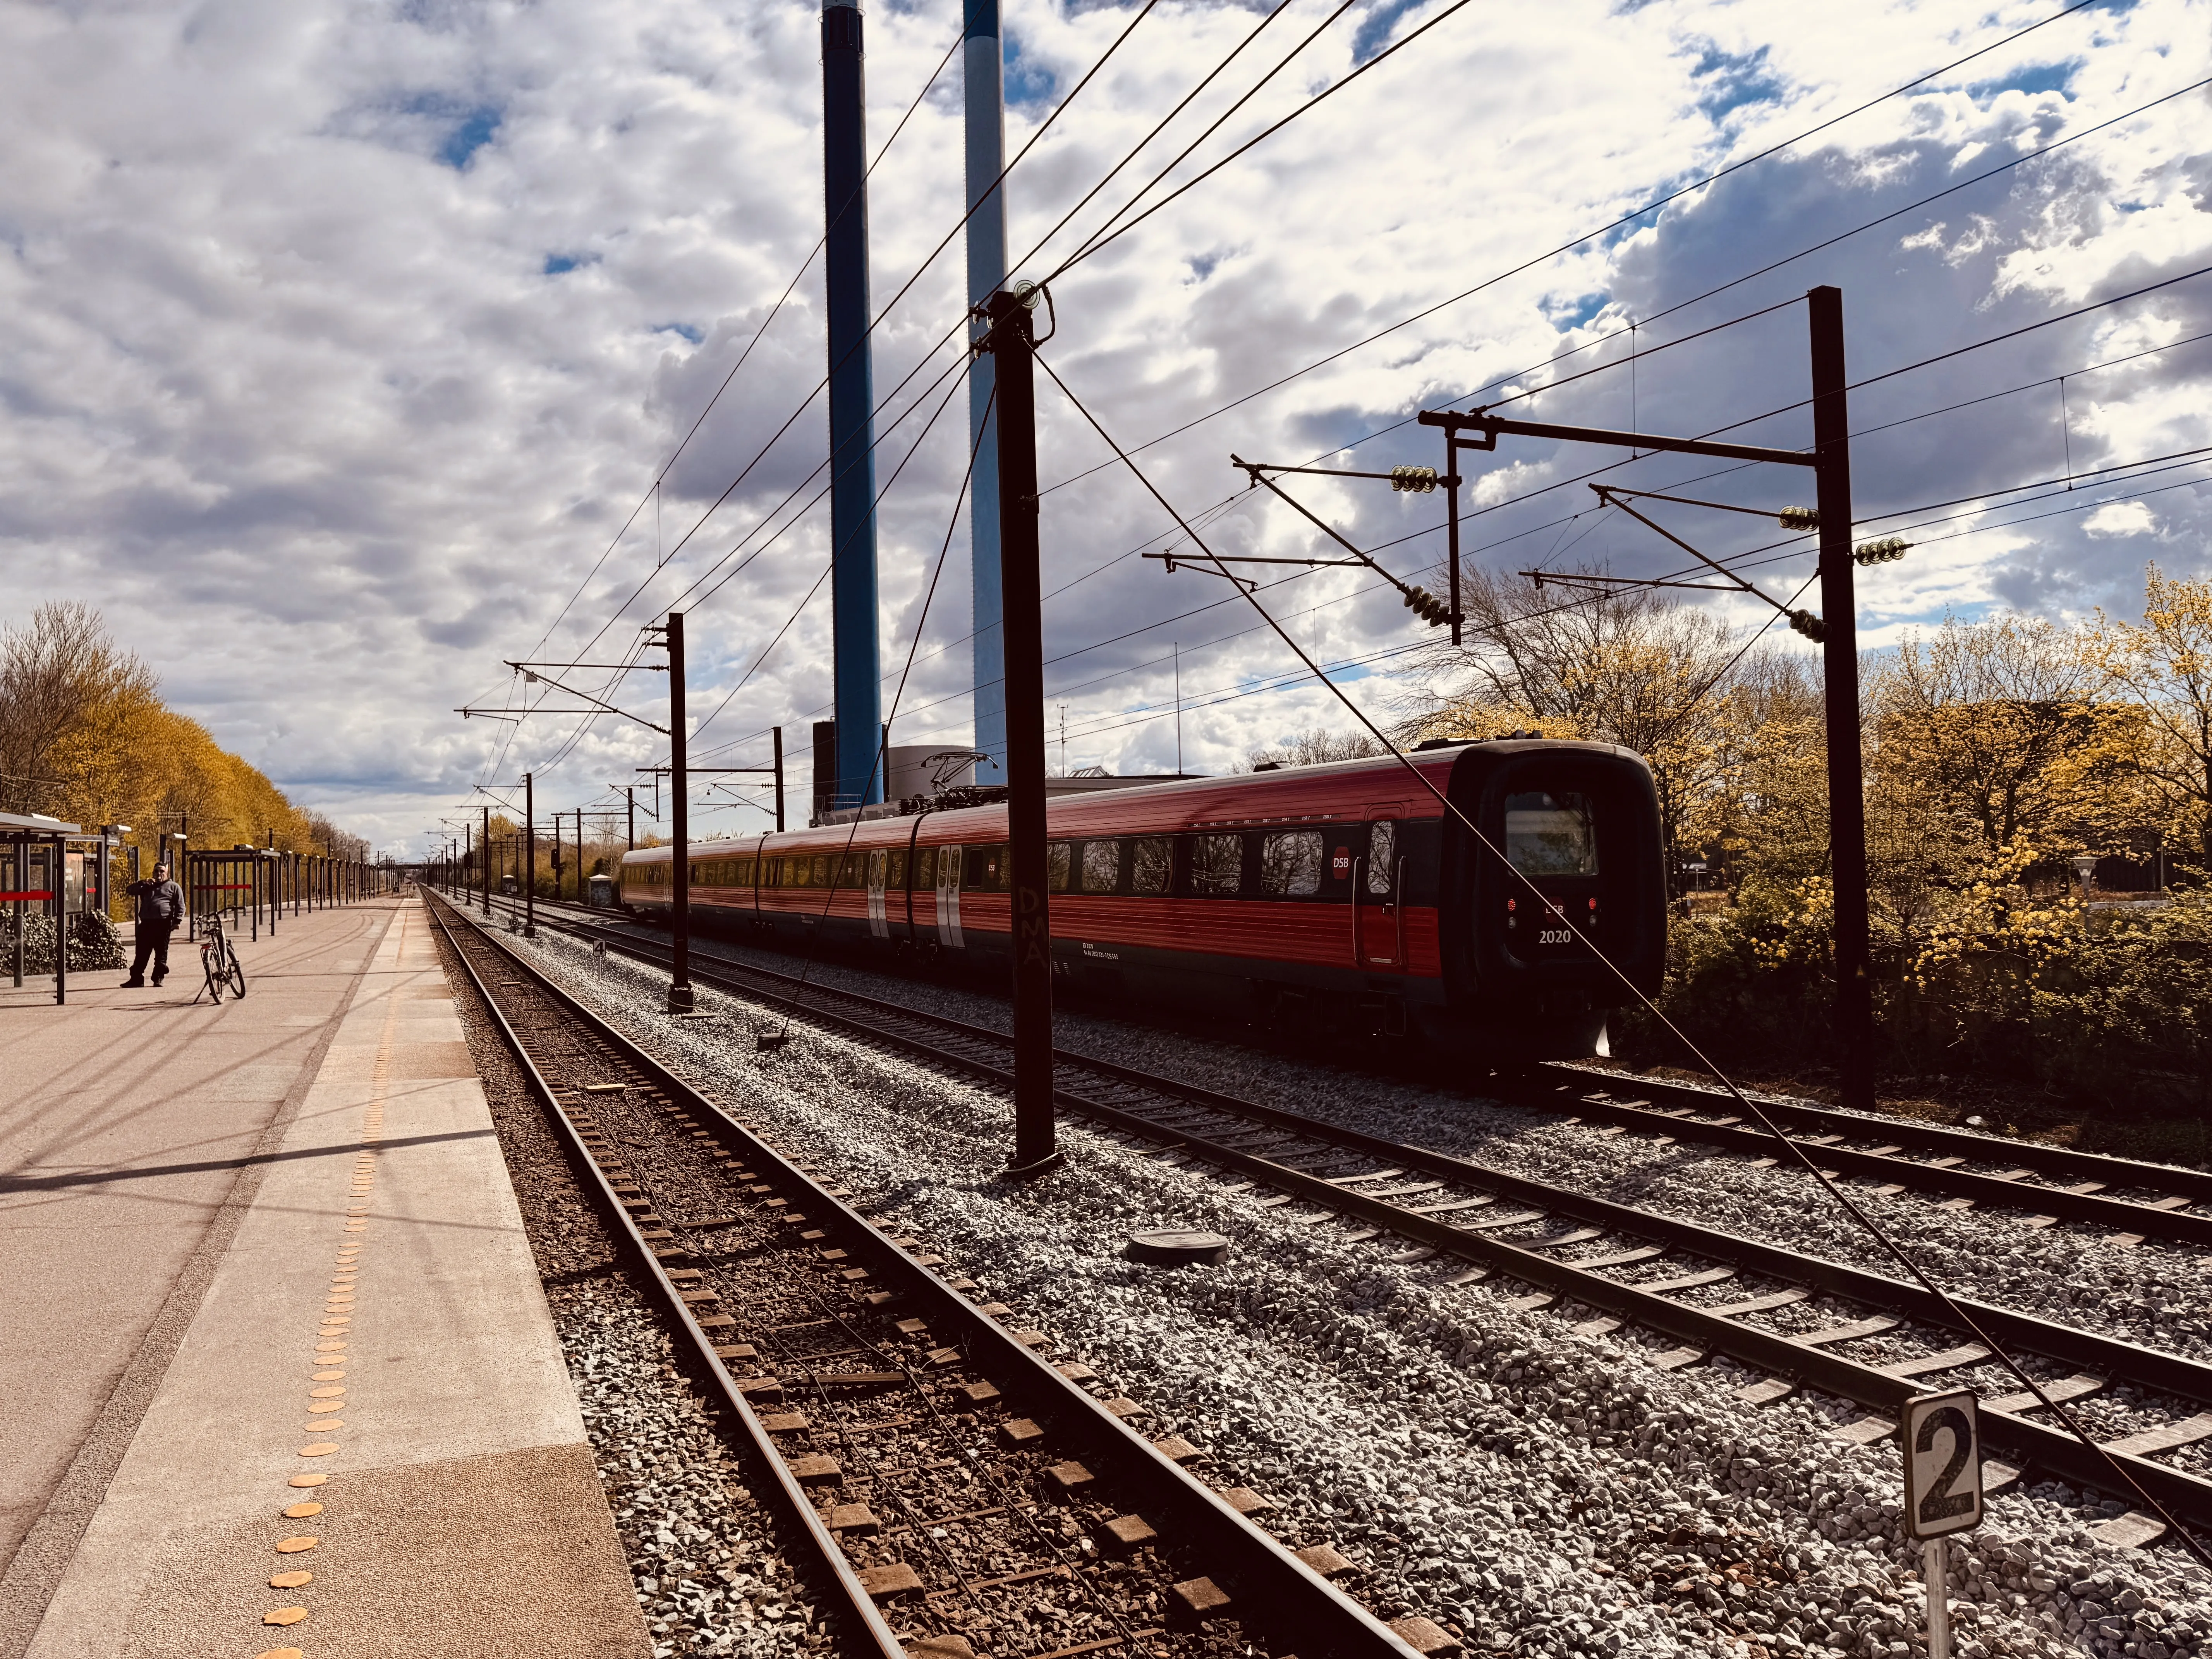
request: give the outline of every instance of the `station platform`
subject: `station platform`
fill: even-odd
[[[285,919],[277,936],[240,946],[249,994],[211,1008],[180,961],[164,990],[118,990],[121,974],[73,976],[66,1007],[30,986],[0,994],[9,1110],[0,1120],[0,1659],[101,1654],[141,1659],[515,1655],[640,1659],[651,1651],[485,1101],[421,902],[406,897]]]

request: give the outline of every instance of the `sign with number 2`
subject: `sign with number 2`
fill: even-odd
[[[1976,1395],[1971,1391],[1916,1397],[1906,1403],[1903,1422],[1905,1518],[1910,1534],[1924,1540],[1976,1528],[1984,1518]]]

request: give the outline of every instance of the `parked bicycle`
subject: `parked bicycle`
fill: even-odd
[[[215,1004],[220,1004],[226,987],[240,1000],[246,994],[246,984],[242,968],[224,928],[220,911],[198,920],[201,931],[200,945],[205,988]]]

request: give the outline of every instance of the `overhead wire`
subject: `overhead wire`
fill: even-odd
[[[1138,445],[1131,453],[1139,453],[1304,376],[1526,271],[1607,234],[1737,172],[1771,157],[1884,102],[1912,91],[1951,71],[2073,15],[2108,0],[2076,0],[2059,11],[1806,129],[1762,150],[1703,175],[1614,219],[1362,337],[1280,378]],[[1113,464],[1106,461],[1039,491],[1042,495]]]
[[[997,175],[975,198],[882,307],[848,350],[848,356],[863,347],[981,209],[1110,60],[1161,0],[1145,0],[1134,16]],[[669,552],[672,557],[702,527],[758,462],[828,385],[831,375],[845,360],[840,359],[732,483]],[[941,348],[945,340],[940,338],[931,352]]]
[[[1003,167],[989,187],[981,192],[944,238],[915,270],[889,301],[871,321],[859,341],[849,349],[855,350],[870,339],[889,314],[913,288],[983,204],[1030,153],[1116,52],[1134,30],[1158,3],[1158,0],[1146,0],[1136,15],[1071,90],[1054,107],[1014,157]],[[740,471],[738,476],[684,536],[677,545],[657,556],[654,569],[617,606],[607,622],[593,635],[592,642],[596,642],[642,594],[652,580],[713,516],[776,443],[812,403],[828,384],[830,376],[826,374]],[[498,750],[489,763],[489,769],[495,770],[503,765],[516,732],[509,732],[504,737]],[[963,324],[957,324],[925,354],[921,362],[925,363],[950,340],[957,336],[964,324],[964,317]],[[898,387],[878,404],[878,410],[889,404],[906,381],[902,380]],[[921,365],[918,363],[915,371],[910,371],[905,380],[910,380]]]
[[[1787,1136],[1764,1107],[1744,1092],[1562,908],[1553,904],[1487,835],[1325,674],[1251,592],[1241,589],[1246,599],[1309,672],[1317,677],[1417,784],[1507,875],[1572,933],[1578,944],[1608,970],[1640,1007],[1716,1080],[1746,1115],[1754,1118],[1790,1159],[1813,1178],[1823,1194],[1854,1220],[1961,1328],[1970,1334],[2087,1448],[2111,1470],[2119,1487],[2129,1492],[2202,1562],[2212,1565],[2212,1553],[2107,1449],[2097,1443],[2071,1412],[2026,1370],[1929,1273],[1826,1172],[1799,1143]],[[1035,360],[1162,508],[1180,520],[1181,515],[1041,355]],[[1186,531],[1225,579],[1229,569],[1188,526]]]
[[[1919,77],[1913,82],[1906,83],[1904,87],[1893,89],[1892,92],[1883,94],[1880,97],[1874,100],[1869,100],[1866,103],[1857,106],[1853,110],[1845,112],[1841,115],[1832,118],[1829,122],[1822,124],[1821,127],[1815,127],[1798,135],[1794,138],[1790,140],[1785,141],[1784,145],[1773,147],[1775,149],[1786,148],[1788,144],[1802,141],[1804,137],[1811,136],[1814,132],[1822,130],[1825,126],[1832,125],[1836,122],[1846,118],[1850,115],[1859,112],[1864,109],[1872,106],[1873,105],[1881,101],[1885,98],[1895,96],[1902,92],[1910,90],[1913,88],[1919,85],[1923,84],[1929,80],[1935,78],[1937,76],[1948,72],[1948,70],[1954,69],[1965,63],[1970,61],[1974,58],[1982,55],[1987,52],[1995,50],[1999,46],[2006,44],[2006,41],[1998,41],[1983,48],[1974,53],[1968,54],[1966,57],[1958,59],[1939,70],[1931,71],[1927,75]],[[2085,9],[2087,5],[2098,3],[2100,0],[2081,0],[2081,3],[2069,8],[2061,12],[2052,18],[2044,20],[2037,24],[2029,26],[2028,28],[2020,31],[2013,36],[2007,37],[2008,40],[2019,38],[2020,35],[2033,32],[2033,29],[2043,27],[2050,22],[2057,21],[2057,17],[2061,17],[2069,15],[2073,11]],[[1129,159],[1133,158],[1135,154],[1143,148],[1145,143],[1148,143],[1152,137],[1156,136],[1158,131],[1164,126],[1165,123],[1164,120],[1159,125],[1156,125],[1151,133],[1148,133],[1145,140],[1141,141],[1136,150],[1133,150],[1130,154],[1130,156],[1126,156],[1121,163],[1117,163],[1115,172],[1118,172],[1121,167],[1126,166]],[[1191,97],[1195,96],[1197,91],[1200,89],[1212,79],[1220,72],[1219,67],[1217,67],[1216,70],[1210,74],[1206,79],[1200,82],[1198,88],[1194,88],[1191,94],[1187,94],[1182,104],[1177,105],[1177,111],[1188,105]],[[1711,177],[1717,178],[1728,172],[1735,170],[1738,167],[1747,165],[1751,162],[1759,159],[1762,159],[1760,155],[1753,155],[1755,156],[1747,158],[1742,161],[1733,165],[1729,168],[1723,169],[1721,173],[1716,173]],[[1259,31],[1255,28],[1253,32],[1246,36],[1243,41],[1240,42],[1237,47],[1231,52],[1231,59],[1248,45],[1253,38],[1255,38]],[[2094,128],[2087,131],[2091,131],[2100,130],[2102,126],[2111,125],[2112,121],[2117,121],[2122,119],[2128,118],[2125,115],[2118,117],[2112,118],[2112,120],[2100,125],[2100,128]],[[1093,190],[1085,196],[1083,200],[1087,201],[1096,195],[1097,188],[1101,187],[1107,181],[1102,179],[1100,186],[1094,186]],[[1648,204],[1646,208],[1638,211],[1650,211],[1651,207],[1664,204],[1664,201],[1674,199],[1674,198],[1670,197],[1663,199],[1659,203]],[[2008,166],[2018,165],[2020,161],[2024,161],[2033,158],[2033,155],[2014,159],[2016,160],[2013,162],[2006,164]],[[2068,139],[2058,141],[2061,143],[2069,142],[2074,138],[2087,136],[2086,132],[2081,134],[2070,135]],[[1480,511],[1486,511],[1494,510],[1498,507],[1501,507],[1510,503],[1510,500],[1509,501],[1494,504],[1492,507],[1489,508],[1480,509]],[[2005,170],[2002,168],[1993,168],[1989,173],[1979,176],[1984,177],[1993,176],[1996,173]],[[1953,189],[1962,188],[1966,184],[1970,184],[1977,181],[1972,180],[1963,181],[1960,185],[1952,187]],[[2118,299],[2134,297],[2133,295],[2125,295],[2122,296],[2116,296],[2115,301],[2105,303],[2113,303],[2117,302]],[[1401,41],[1396,44],[1402,46],[1411,40],[1413,37],[1409,35],[1405,41]],[[1443,21],[1441,15],[1438,18],[1431,20],[1431,23]],[[2045,323],[2060,320],[2063,320],[2063,319],[2045,319]],[[1370,64],[1362,68],[1371,66],[1373,63],[1380,60],[1379,56],[1377,59],[1370,60]],[[2152,104],[2166,101],[2166,99],[2156,100],[2152,100]],[[2045,151],[2051,149],[2057,148],[2057,144],[2045,147]],[[2179,95],[2179,94],[2170,94],[2166,95],[2168,98]],[[1773,153],[1772,149],[1761,153],[1761,155]],[[1680,343],[1684,342],[1678,341],[1667,343],[1668,344]],[[1060,222],[1064,224],[1066,221],[1066,216],[1064,216]],[[2139,113],[2141,110],[2127,112],[2130,114]],[[1942,192],[1938,192],[1939,195],[1950,193],[1948,190]],[[1909,211],[1910,209],[1895,210],[1898,212]],[[1510,498],[1513,500],[1526,499],[1525,495],[1524,497],[1521,497]],[[1125,29],[1122,39],[1126,39],[1127,31]],[[1895,213],[1885,216],[1885,218],[1895,216]],[[2044,324],[2030,325],[2031,327],[2045,325]],[[1023,154],[1026,155],[1028,147],[1025,146]],[[1901,373],[1905,371],[1901,369],[1897,371],[1892,371],[1894,373]],[[1223,66],[1224,66],[1229,60],[1224,58]],[[1170,115],[1169,118],[1172,118],[1173,114],[1176,112],[1170,112]],[[1749,278],[1743,278],[1735,279],[1737,281],[1747,280]],[[2141,107],[2145,108],[2150,107],[2152,105],[2147,105]],[[1970,347],[1968,348],[1963,348],[1960,349],[1971,349],[1975,348]],[[1064,483],[1074,481],[1071,479],[1061,481]],[[1113,175],[1110,172],[1107,178],[1110,179]],[[1992,341],[1980,343],[1993,343],[1996,342]],[[1074,94],[1071,92],[1070,98],[1071,101]],[[1118,562],[1118,560],[1109,562],[1109,563]],[[1711,331],[1701,331],[1700,333],[1709,332]],[[1264,27],[1267,20],[1263,20],[1263,24],[1260,27]],[[1686,301],[1682,304],[1692,303],[1694,301]],[[1774,268],[1771,266],[1761,269],[1763,270]],[[1011,171],[1012,163],[1010,164],[1007,171]],[[1760,272],[1755,272],[1751,275],[1763,274]],[[1304,43],[1302,43],[1299,50],[1303,50]],[[1768,307],[1769,310],[1778,308],[1779,307]],[[1880,221],[1875,221],[1869,223],[1880,222]],[[1915,367],[1918,365],[1911,365],[1906,368]],[[1274,14],[1269,14],[1270,20]],[[1183,153],[1186,155],[1189,153],[1188,149]],[[1600,235],[1602,232],[1592,234]],[[1096,73],[1096,66],[1094,66],[1093,73]],[[1732,283],[1723,286],[1730,286],[1735,285]],[[1133,21],[1130,27],[1134,27]],[[1332,14],[1332,21],[1334,17],[1336,14]],[[1065,100],[1061,107],[1065,108]],[[1650,355],[1648,351],[1643,355]],[[1576,480],[1569,480],[1565,482],[1573,482]],[[1080,85],[1076,90],[1080,91]],[[1844,233],[1846,234],[1854,234],[1856,233]],[[1580,376],[1571,377],[1574,378],[1583,378]],[[1119,39],[1115,44],[1119,46]],[[1164,176],[1164,171],[1161,176]],[[1021,158],[1018,156],[1016,159],[1018,161]],[[1082,204],[1079,202],[1078,205],[1079,207]],[[1113,222],[1109,219],[1109,224]],[[1764,313],[1751,313],[1755,315]],[[1054,113],[1058,114],[1057,109]],[[1717,289],[1711,292],[1716,292],[1720,291]],[[1694,336],[1687,337],[1699,337]],[[2045,153],[2045,152],[2037,152],[2037,154]],[[1800,257],[1793,255],[1792,258]],[[1778,263],[1786,263],[1786,261],[1783,261]],[[1164,436],[1173,434],[1162,434]],[[940,653],[933,653],[933,655]],[[1390,50],[1395,50],[1395,46]],[[1193,184],[1198,181],[1193,180]],[[1059,227],[1055,226],[1055,231]],[[1003,172],[1000,176],[1004,177]],[[2154,286],[2164,286],[2162,285],[2153,285]],[[1179,430],[1188,428],[1178,428]],[[1415,532],[1417,534],[1425,532]],[[1101,64],[1105,60],[1102,59]],[[1178,161],[1182,158],[1179,155]],[[1175,164],[1171,163],[1170,167]],[[1164,205],[1164,203],[1158,205]],[[2178,277],[2176,280],[2182,280]],[[1663,346],[1659,349],[1665,349]],[[1425,27],[1429,27],[1425,24]],[[1420,31],[1416,31],[1417,34]],[[1935,199],[1932,198],[1926,199]],[[2024,330],[2020,331],[2028,331]],[[1056,485],[1053,488],[1060,487]],[[1281,9],[1279,6],[1278,10]],[[1310,35],[1309,40],[1312,39]],[[1389,55],[1385,52],[1384,56]],[[1279,64],[1278,68],[1281,67]],[[1218,123],[1214,124],[1218,126]],[[1956,355],[1954,354],[1946,354],[1948,355]],[[1109,49],[1109,57],[1111,50]],[[1589,240],[1586,238],[1581,240]],[[1721,326],[1726,326],[1725,324]],[[1123,557],[1128,556],[1124,555]],[[1295,52],[1291,55],[1295,56]],[[1086,76],[1086,80],[1090,77]],[[771,442],[775,441],[771,439]]]
[[[827,228],[817,240],[747,343],[743,351],[667,459],[656,471],[653,482],[540,639],[538,648],[541,651],[625,536],[644,507],[662,488],[664,481],[720,401],[826,244]],[[840,219],[851,210],[878,165],[883,161],[963,42],[964,28],[955,39],[866,167],[861,183],[834,216]]]

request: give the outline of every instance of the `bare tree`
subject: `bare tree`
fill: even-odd
[[[1340,732],[1316,726],[1296,734],[1282,745],[1251,749],[1243,767],[1237,769],[1249,771],[1267,763],[1280,767],[1306,766],[1382,755],[1385,750],[1367,732],[1356,729]]]
[[[1718,728],[1726,690],[1741,649],[1719,619],[1650,590],[1633,590],[1579,600],[1496,572],[1478,570],[1462,580],[1465,646],[1439,642],[1426,653],[1427,688],[1398,731],[1402,738],[1490,737],[1514,728],[1534,729],[1553,738],[1586,738],[1618,743],[1643,755],[1654,769],[1668,850],[1679,858],[1701,799],[1723,782],[1729,749]]]
[[[59,812],[77,785],[97,782],[81,775],[112,767],[117,720],[155,703],[155,678],[143,663],[112,641],[99,611],[80,601],[42,604],[25,626],[0,626],[0,802],[8,811]],[[88,739],[78,754],[68,753],[72,737]]]

